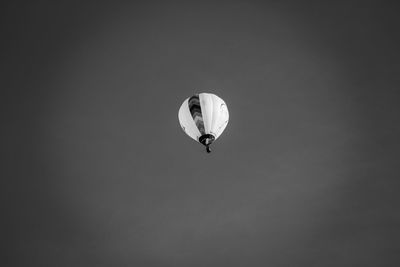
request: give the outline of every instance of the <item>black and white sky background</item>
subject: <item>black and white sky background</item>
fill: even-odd
[[[399,125],[400,67],[398,3],[382,1],[250,1],[198,2],[36,1],[10,2],[1,4],[1,97],[3,173],[1,178],[2,232],[2,266],[194,266],[400,266]],[[177,112],[184,99],[198,92],[215,93],[225,100],[230,112],[230,123],[210,154],[205,153],[204,148],[186,136],[179,126]]]

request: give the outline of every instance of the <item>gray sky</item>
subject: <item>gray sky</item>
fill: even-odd
[[[377,1],[346,1],[327,5],[317,1],[258,2],[125,4],[119,3],[32,3],[27,0],[25,4],[8,4],[2,17],[3,59],[1,64],[5,95],[2,106],[5,159],[2,191],[5,255],[2,266],[230,266],[400,266],[399,157],[399,43],[396,5]],[[195,93],[212,92],[225,100],[230,111],[230,121],[225,131],[213,146],[213,153],[207,154],[202,146],[186,136],[179,125],[177,112],[183,100]]]

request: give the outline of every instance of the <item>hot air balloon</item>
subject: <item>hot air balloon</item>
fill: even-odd
[[[229,119],[229,112],[226,103],[219,97],[214,94],[208,93],[200,93],[186,99],[181,106],[178,113],[178,116],[180,124],[185,133],[190,137],[205,146],[208,153],[211,152],[210,146],[221,134],[227,126]]]

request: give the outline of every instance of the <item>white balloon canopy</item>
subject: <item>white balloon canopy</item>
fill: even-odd
[[[178,116],[180,124],[185,133],[198,142],[199,142],[206,146],[208,152],[210,152],[210,144],[218,138],[227,126],[229,119],[229,112],[226,103],[219,97],[214,94],[208,93],[200,93],[186,99],[181,106],[178,113]]]

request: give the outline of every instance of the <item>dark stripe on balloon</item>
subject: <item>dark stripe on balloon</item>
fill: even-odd
[[[198,94],[197,94],[189,98],[188,103],[190,112],[195,123],[198,129],[203,136],[205,133],[205,129],[203,120],[199,96]]]

